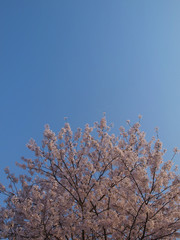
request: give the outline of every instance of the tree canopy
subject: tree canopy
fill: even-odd
[[[149,141],[145,140],[145,133],[141,131],[139,121],[127,129],[120,127],[119,135],[112,134],[104,116],[100,122],[91,127],[87,124],[84,130],[78,129],[74,134],[67,122],[57,135],[46,125],[41,148],[32,138],[27,146],[34,154],[34,159],[22,158],[23,162],[16,164],[25,170],[25,174],[16,177],[6,167],[5,171],[10,182],[7,188],[1,184],[0,190],[6,197],[4,204],[0,209],[0,239],[12,239],[65,240],[104,240],[112,239],[119,240],[138,240],[177,239],[180,223],[180,200],[179,191],[180,183],[178,174],[173,164],[173,159],[164,162],[164,150],[158,136]],[[174,156],[179,151],[175,147]]]

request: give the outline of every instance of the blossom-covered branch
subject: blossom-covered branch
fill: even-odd
[[[87,124],[84,130],[78,129],[74,134],[67,122],[57,135],[51,131],[48,125],[45,127],[44,136],[41,147],[40,148],[32,138],[27,146],[35,155],[34,159],[22,158],[23,162],[16,164],[26,172],[17,178],[6,167],[5,171],[10,182],[8,189],[0,183],[0,193],[6,196],[5,202],[0,211],[0,238],[16,239],[20,240],[27,239],[75,240],[79,239],[84,240],[112,239],[133,240],[177,239],[180,226],[179,190],[180,184],[178,173],[172,169],[174,155],[179,151],[175,148],[172,160],[164,162],[163,157],[166,151],[162,149],[162,144],[158,138],[147,142],[145,138],[145,133],[141,131],[139,122],[131,126],[128,120],[128,131],[121,127],[119,136],[110,133],[110,129],[104,116],[100,122],[91,127]]]

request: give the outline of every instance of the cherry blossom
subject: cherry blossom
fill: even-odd
[[[34,159],[22,158],[22,162],[16,164],[24,170],[25,174],[17,177],[6,167],[5,172],[10,183],[7,188],[0,183],[0,192],[5,195],[4,205],[0,209],[0,239],[35,239],[42,240],[46,239],[57,240],[94,240],[98,239],[137,240],[178,239],[180,226],[180,180],[173,162],[174,156],[179,150],[175,147],[172,160],[164,161],[165,151],[158,137],[146,142],[145,133],[140,130],[140,121],[132,126],[128,120],[128,130],[121,126],[118,135],[112,134],[104,115],[99,124],[97,121],[92,128],[87,124],[84,130],[78,129],[74,134],[67,122],[57,135],[46,124],[41,148],[32,138],[27,146],[34,154]]]

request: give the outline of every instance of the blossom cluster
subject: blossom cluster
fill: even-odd
[[[131,126],[129,121],[127,131],[122,126],[118,136],[112,134],[104,116],[100,122],[91,127],[87,124],[84,130],[79,129],[73,134],[70,126],[67,122],[57,135],[46,125],[41,148],[32,138],[27,146],[35,155],[34,159],[22,158],[23,162],[16,164],[26,172],[17,178],[7,168],[5,171],[10,182],[8,189],[0,183],[0,192],[6,196],[5,205],[0,207],[0,239],[15,239],[19,240],[26,239],[79,240],[98,240],[102,239],[129,240],[142,239],[146,240],[165,239],[176,239],[180,225],[180,199],[179,192],[180,183],[179,176],[173,168],[173,159],[165,162],[163,159],[165,152],[159,139],[153,139],[147,143],[145,133],[141,131],[139,122]],[[175,149],[174,154],[179,150]]]

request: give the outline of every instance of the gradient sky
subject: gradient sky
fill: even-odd
[[[0,181],[5,183],[3,169],[7,166],[18,173],[15,162],[20,160],[21,156],[29,157],[30,153],[25,146],[32,136],[40,144],[45,124],[49,123],[51,128],[56,132],[64,125],[64,117],[67,117],[73,129],[79,127],[83,128],[86,122],[92,124],[103,116],[103,112],[106,112],[108,122],[115,125],[114,132],[118,129],[120,125],[126,125],[125,121],[130,118],[131,122],[137,122],[139,113],[143,116],[142,123],[142,129],[146,132],[149,139],[154,133],[154,127],[159,126],[159,136],[168,150],[168,155],[172,156],[172,151],[175,146],[180,147],[180,7],[180,0],[135,0],[94,0],[90,1],[78,0],[0,0],[0,110],[1,114],[0,123],[0,151],[1,155],[0,162]],[[175,162],[179,164],[180,155],[176,157]]]

